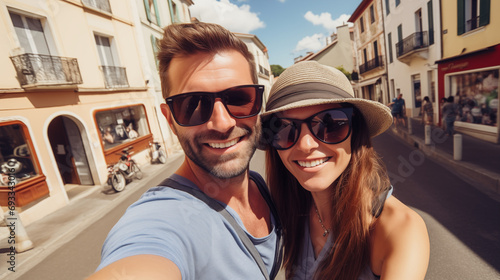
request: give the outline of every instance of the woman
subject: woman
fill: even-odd
[[[374,101],[354,98],[351,84],[339,70],[312,62],[300,62],[290,67],[281,74],[273,86],[263,116],[263,138],[268,144],[266,156],[268,182],[283,224],[284,234],[284,265],[287,279],[380,279],[423,279],[428,265],[429,253],[429,240],[425,224],[420,216],[391,195],[392,189],[384,166],[372,147],[370,139],[386,130],[392,124],[392,116],[388,107]]]
[[[423,121],[421,122],[424,124],[431,125],[433,122],[433,105],[428,96],[424,97],[424,102],[422,106],[422,113],[423,111],[422,117]]]

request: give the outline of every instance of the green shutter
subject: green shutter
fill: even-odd
[[[144,5],[148,21],[152,22],[150,21],[152,21],[150,12],[149,7],[149,5],[148,0],[144,0]]]
[[[158,9],[157,1],[155,0],[153,0],[154,4],[155,13],[156,15],[157,25],[160,26],[161,26],[160,15]]]
[[[465,33],[465,0],[457,0],[457,35],[461,35],[461,34]]]
[[[481,0],[480,3],[480,17],[479,26],[484,26],[488,24],[489,24],[490,16],[490,0]]]
[[[156,37],[153,35],[150,36],[152,47],[153,53],[155,61],[155,63],[158,70],[159,64],[159,63],[157,55],[158,50],[157,41]]]
[[[434,43],[434,32],[433,15],[433,11],[432,0],[431,0],[427,2],[428,14],[428,27],[429,45],[435,44]]]

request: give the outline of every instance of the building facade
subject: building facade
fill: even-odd
[[[0,36],[5,40],[0,46],[0,72],[2,76],[0,83],[0,166],[4,167],[0,176],[0,206],[6,212],[9,199],[9,185],[15,184],[15,204],[23,223],[27,225],[67,205],[73,199],[106,185],[108,165],[116,162],[122,149],[132,146],[135,159],[140,165],[149,162],[148,146],[150,142],[164,134],[158,121],[156,107],[156,96],[151,94],[150,77],[146,78],[143,59],[146,55],[152,58],[152,48],[149,55],[140,54],[143,50],[137,39],[137,10],[145,11],[145,4],[153,3],[155,14],[159,12],[154,0],[142,2],[114,0],[69,0],[63,1],[1,0],[0,5]]]
[[[454,102],[458,103],[460,111],[455,123],[455,130],[494,143],[499,143],[498,91],[499,87],[500,55],[500,19],[497,15],[500,10],[500,2],[487,0],[460,0],[456,1],[444,0],[442,4],[442,27],[443,57],[438,63],[439,98],[454,96]]]
[[[406,116],[411,117],[418,117],[421,113],[422,100],[427,95],[433,104],[435,112],[439,111],[437,88],[437,66],[436,61],[441,58],[441,36],[439,36],[440,26],[440,1],[434,0],[417,0],[411,1],[389,0],[382,0],[382,8],[384,16],[384,23],[386,48],[388,56],[387,63],[389,86],[389,94],[391,99],[401,93],[406,104]],[[438,114],[434,114],[434,123],[438,123]]]
[[[356,58],[358,67],[357,71],[360,76],[354,86],[357,97],[378,101],[387,104],[392,99],[388,92],[386,52],[384,33],[384,21],[381,0],[363,0],[353,13],[348,21],[354,23],[354,35]]]

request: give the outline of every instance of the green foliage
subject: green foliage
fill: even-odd
[[[278,77],[286,68],[281,67],[283,66],[277,65],[270,65],[271,69],[272,72],[275,77]]]
[[[342,67],[344,66],[340,66],[336,67],[336,68],[346,75],[346,77],[350,80],[352,80],[351,75],[351,73],[350,73],[346,70]]]

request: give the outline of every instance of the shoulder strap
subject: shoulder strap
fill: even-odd
[[[272,201],[270,193],[264,180],[259,174],[253,171],[250,171],[250,178],[255,182],[258,187],[260,192],[265,200],[275,220],[276,244],[275,257],[273,267],[271,273],[270,272],[271,279],[274,279],[277,275],[281,267],[282,259],[282,241],[283,243],[282,236],[282,229],[281,222],[279,218],[278,213]]]
[[[185,186],[169,178],[161,182],[160,186],[165,186],[180,190],[190,194],[195,197],[204,202],[213,209],[222,215],[231,225],[236,232],[246,248],[250,253],[256,262],[266,280],[270,280],[267,270],[263,261],[259,253],[252,242],[247,235],[239,225],[232,215],[220,204],[218,202],[211,198],[201,191],[196,189]]]

